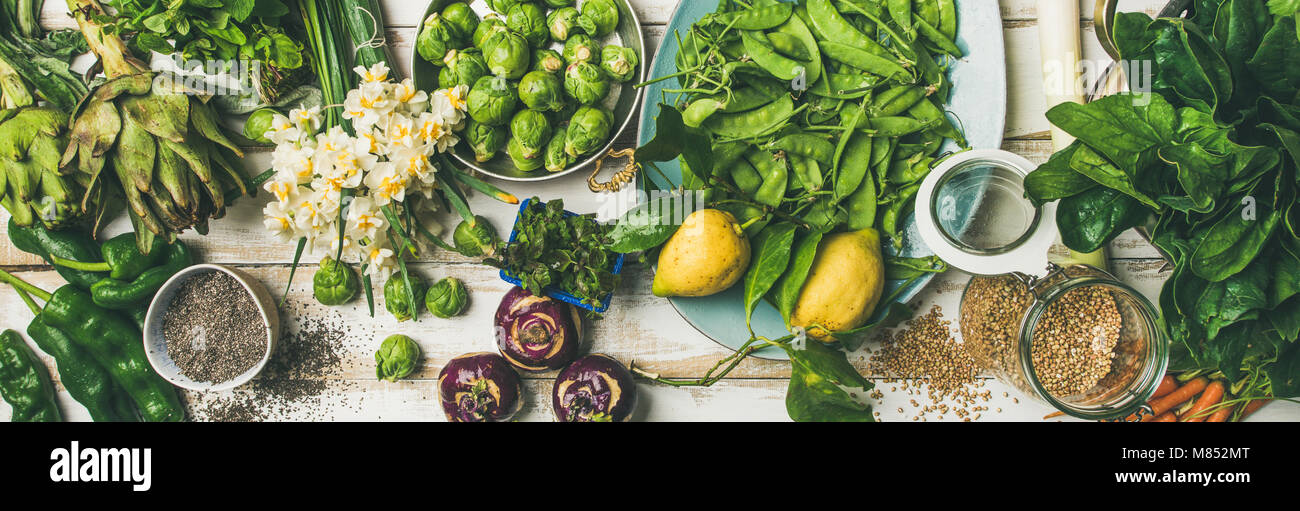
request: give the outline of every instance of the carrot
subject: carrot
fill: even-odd
[[[1171,375],[1165,375],[1152,397],[1152,399],[1160,398],[1169,394],[1177,389],[1179,385],[1177,379]]]
[[[1271,399],[1257,399],[1249,402],[1245,407],[1241,416],[1238,420],[1243,420],[1247,417],[1255,412],[1271,401]]]
[[[1225,406],[1222,406],[1211,415],[1205,422],[1227,422],[1236,408],[1236,405],[1229,405]],[[1227,397],[1225,395],[1225,402],[1227,401]]]
[[[1193,398],[1204,390],[1209,383],[1207,379],[1203,377],[1198,377],[1188,382],[1173,392],[1167,395],[1157,399],[1151,400],[1148,404],[1153,410],[1151,417],[1159,416],[1185,402]]]
[[[1225,391],[1225,385],[1220,380],[1215,380],[1206,387],[1199,398],[1193,406],[1184,416],[1183,422],[1204,422],[1209,414],[1204,413],[1210,406],[1222,401]]]
[[[1146,422],[1178,422],[1177,416],[1172,412],[1166,412],[1154,418]]]

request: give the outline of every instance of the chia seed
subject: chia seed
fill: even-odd
[[[162,328],[168,356],[186,377],[197,382],[221,383],[233,380],[258,364],[267,352],[266,324],[251,294],[233,277],[223,272],[210,272],[198,275],[182,283],[164,315]]]

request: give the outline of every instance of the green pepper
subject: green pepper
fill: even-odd
[[[28,346],[18,333],[12,330],[6,330],[0,336],[0,396],[13,407],[12,422],[60,422],[62,417],[57,404],[54,388],[47,370],[41,360]]]
[[[68,260],[89,263],[102,262],[99,248],[89,234],[76,229],[60,231],[50,231],[39,225],[28,227],[19,227],[11,217],[8,227],[8,236],[15,247],[25,252],[42,257],[48,263],[52,264],[52,257],[56,256]],[[69,268],[55,266],[56,271],[69,283],[88,290],[94,284],[107,277],[107,273],[81,271]]]
[[[56,256],[51,256],[51,261],[55,266],[90,272],[109,272],[109,278],[121,281],[128,281],[136,279],[146,271],[162,263],[166,253],[166,240],[161,237],[153,237],[153,247],[148,254],[140,253],[134,233],[126,233],[104,243],[99,249],[104,262],[90,263],[71,260]]]
[[[147,270],[134,280],[129,282],[113,279],[105,279],[93,285],[91,289],[95,304],[106,309],[126,311],[148,303],[162,286],[176,273],[193,264],[192,254],[186,245],[178,240],[169,246],[166,252],[166,259],[163,264]]]
[[[45,324],[65,332],[78,345],[96,358],[135,402],[145,420],[152,422],[177,422],[185,420],[185,411],[174,387],[155,372],[147,360],[140,331],[130,320],[97,305],[90,294],[71,286],[64,286],[51,295],[40,317]]]

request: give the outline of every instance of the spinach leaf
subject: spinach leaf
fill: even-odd
[[[795,422],[874,422],[869,401],[869,393],[875,386],[856,371],[844,353],[813,340],[808,340],[803,347],[785,347],[792,361],[792,374],[786,398],[787,413]]]
[[[1077,141],[1064,150],[1054,154],[1048,161],[1026,176],[1024,183],[1026,195],[1036,207],[1040,207],[1047,203],[1082,193],[1098,186],[1097,182],[1070,168],[1070,162],[1078,148],[1083,147],[1081,142]]]
[[[1226,168],[1230,157],[1211,154],[1197,143],[1168,145],[1158,151],[1161,159],[1177,167],[1177,179],[1187,197],[1162,197],[1161,202],[1181,211],[1188,212],[1207,213],[1214,210],[1215,203],[1222,193],[1228,177]]]
[[[1124,231],[1142,224],[1149,215],[1149,210],[1144,207],[1142,203],[1118,191],[1108,188],[1100,187],[1062,200],[1058,208],[1057,221],[1063,240],[1068,247],[1078,252],[1088,253],[1095,252]]]
[[[1194,318],[1205,328],[1208,339],[1215,340],[1222,328],[1247,318],[1253,313],[1257,316],[1259,310],[1268,308],[1268,299],[1266,293],[1268,285],[1268,276],[1263,266],[1255,265],[1221,282],[1210,283],[1199,298],[1194,311]]]
[[[1070,162],[1070,168],[1108,188],[1120,191],[1153,209],[1160,210],[1160,205],[1148,196],[1137,190],[1129,175],[1109,162],[1105,157],[1086,146],[1081,146],[1075,152]]]
[[[1222,281],[1244,269],[1259,256],[1261,249],[1272,235],[1281,217],[1271,206],[1269,201],[1254,197],[1244,197],[1241,205],[1228,204],[1221,219],[1209,228],[1204,239],[1197,247],[1191,257],[1191,269],[1199,276],[1211,282]]]
[[[1158,94],[1135,94],[1125,93],[1106,97],[1086,105],[1065,103],[1049,110],[1047,116],[1051,122],[1119,166],[1127,172],[1135,173],[1154,157],[1154,149],[1174,139],[1178,122],[1177,113],[1171,104]]]
[[[1169,87],[1183,101],[1199,110],[1207,112],[1216,112],[1220,102],[1226,102],[1232,96],[1233,82],[1227,61],[1212,47],[1199,27],[1189,24],[1185,20],[1164,18],[1155,22],[1157,37],[1153,46],[1156,70],[1155,84],[1157,88]]]
[[[1251,71],[1265,93],[1275,98],[1295,98],[1300,86],[1300,67],[1294,64],[1297,55],[1300,55],[1300,41],[1297,37],[1297,27],[1295,18],[1279,17],[1264,37],[1255,55],[1247,62],[1247,66]]]
[[[756,236],[753,252],[755,256],[745,277],[744,300],[747,326],[749,325],[754,309],[785,271],[789,263],[796,227],[794,223],[785,222],[771,225],[764,229]]]
[[[1292,343],[1289,349],[1283,352],[1275,364],[1269,369],[1268,373],[1274,398],[1291,398],[1300,397],[1300,343]]]
[[[1265,313],[1266,318],[1268,319],[1271,325],[1286,342],[1295,343],[1300,336],[1300,298],[1294,298],[1284,302],[1275,308]]]

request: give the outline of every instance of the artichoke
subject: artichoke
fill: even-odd
[[[144,254],[151,250],[154,235],[170,240],[191,227],[206,234],[208,219],[224,217],[229,189],[243,195],[249,192],[246,178],[235,162],[244,154],[223,132],[212,106],[150,70],[146,64],[130,56],[122,40],[97,23],[105,15],[96,0],[68,0],[84,35],[101,63],[108,79],[96,89],[73,111],[70,140],[59,166],[77,171],[88,185],[86,199],[98,196],[104,187],[119,187],[127,201],[139,248]]]
[[[61,155],[68,142],[67,115],[52,108],[29,107],[0,112],[0,168],[0,203],[11,215],[18,226],[28,227],[39,221],[49,230],[60,229],[79,219],[83,213],[84,177],[59,167]]]

